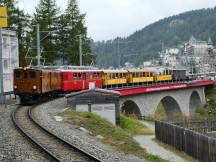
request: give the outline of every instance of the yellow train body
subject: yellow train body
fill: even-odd
[[[122,84],[126,84],[127,82],[128,76],[128,72],[125,70],[104,70],[102,75],[103,85],[104,86],[117,85]]]
[[[172,75],[155,75],[154,78],[155,83],[156,82],[163,81],[168,81],[172,80]]]
[[[163,71],[159,73],[158,73],[153,69],[135,69],[133,70],[103,70],[102,78],[103,86],[108,86],[125,84],[129,83],[130,84],[136,83],[155,82],[166,81],[170,81],[172,80],[172,76],[169,71]]]
[[[153,82],[154,80],[154,78],[152,77],[140,77],[136,78],[132,78],[130,82],[128,83],[135,83],[148,82]]]
[[[152,82],[154,81],[153,72],[144,70],[145,69],[139,69],[135,70],[128,70],[128,83],[137,83],[148,82]]]

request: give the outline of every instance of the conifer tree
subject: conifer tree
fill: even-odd
[[[40,2],[38,6],[36,7],[36,11],[34,14],[32,24],[34,27],[32,34],[33,40],[32,38],[32,43],[34,47],[36,43],[36,29],[35,25],[39,24],[40,28],[40,33],[42,54],[42,58],[46,58],[45,59],[46,64],[53,64],[53,61],[56,60],[58,47],[57,46],[57,38],[56,34],[58,25],[59,17],[59,9],[56,4],[56,1],[54,0],[40,0]]]
[[[67,59],[69,63],[75,65],[79,65],[79,39],[78,35],[82,35],[82,40],[83,44],[82,49],[83,47],[83,64],[86,65],[90,64],[92,60],[96,59],[94,58],[92,58],[90,54],[91,50],[90,49],[90,41],[87,36],[87,29],[85,26],[85,14],[81,14],[79,10],[78,5],[76,0],[69,0],[67,8],[65,14],[64,18],[66,23],[66,33],[68,36],[69,37],[64,37],[68,39],[64,41],[65,43],[65,51]]]

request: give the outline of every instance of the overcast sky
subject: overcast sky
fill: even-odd
[[[147,25],[152,23],[160,19],[177,14],[182,12],[187,11],[204,8],[211,8],[216,6],[216,0],[78,0],[79,5],[81,12],[87,14],[86,19],[86,24],[88,28],[88,35],[95,40],[105,40],[112,39],[118,36],[124,37],[128,36],[137,30],[141,29]],[[34,8],[39,2],[39,0],[18,0],[19,6],[29,13],[34,12]],[[58,6],[64,9],[67,4],[67,0],[56,0]]]

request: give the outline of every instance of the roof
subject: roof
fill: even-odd
[[[102,70],[76,70],[70,69],[66,70],[62,69],[61,71],[61,69],[58,71],[65,72],[83,72],[81,73],[86,72],[102,72]]]
[[[109,94],[116,95],[120,96],[120,92],[112,90],[109,90],[96,88],[94,89],[85,90],[77,92],[75,92],[64,96],[67,98],[76,96],[87,93],[96,92],[104,93]]]
[[[127,73],[129,71],[125,70],[103,70],[104,73]]]
[[[144,69],[146,68],[142,69],[130,69],[127,71],[132,72],[153,72],[153,70],[149,69]]]

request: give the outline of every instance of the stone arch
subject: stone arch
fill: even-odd
[[[201,99],[199,93],[197,91],[193,91],[191,94],[189,101],[189,111],[191,116],[196,110],[198,108],[202,105],[201,103]]]
[[[167,120],[172,121],[170,120],[174,120],[174,113],[181,114],[182,116],[182,112],[180,107],[178,103],[174,98],[170,96],[165,96],[167,97],[163,97],[158,104],[159,106],[159,103],[162,103],[163,106],[167,116]]]
[[[121,108],[121,112],[127,114],[134,114],[138,117],[142,116],[141,115],[141,112],[139,107],[138,106],[135,102],[131,100],[128,100],[124,102]]]

